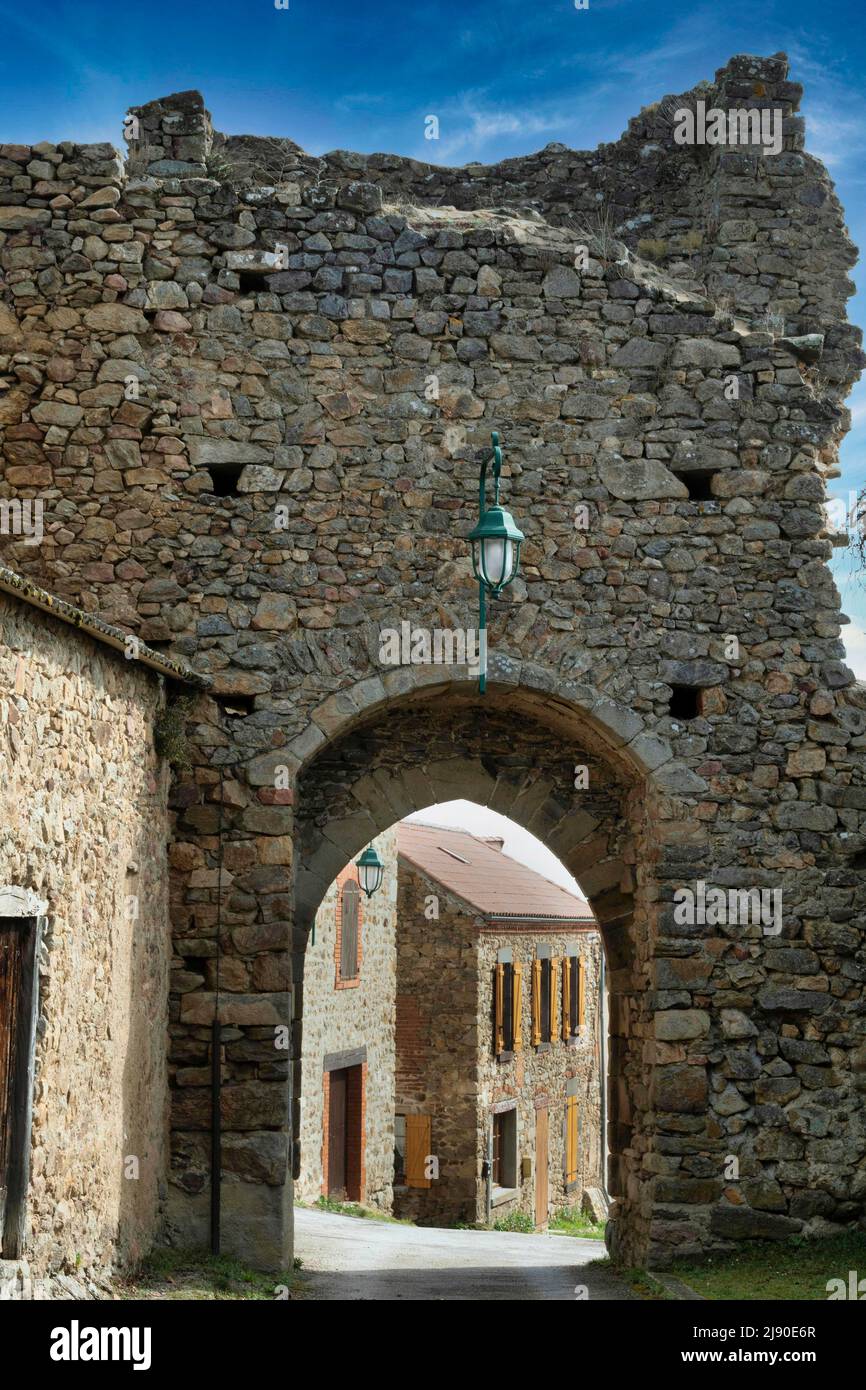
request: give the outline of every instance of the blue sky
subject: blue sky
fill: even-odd
[[[125,108],[189,86],[202,89],[219,130],[289,136],[314,154],[335,148],[392,151],[439,163],[489,162],[536,149],[555,139],[582,150],[617,138],[640,106],[712,76],[733,52],[789,53],[792,78],[803,83],[808,148],[827,163],[845,208],[853,241],[866,249],[866,110],[860,97],[866,74],[866,29],[861,6],[839,0],[738,0],[690,7],[665,0],[589,0],[588,10],[576,10],[573,0],[422,0],[418,4],[381,0],[289,0],[289,9],[277,9],[272,0],[174,0],[140,0],[125,4],[62,0],[29,9],[0,0],[0,141],[119,140]],[[837,552],[834,567],[852,625],[846,632],[851,663],[866,678],[866,589],[846,552]],[[860,383],[851,396],[855,424],[843,447],[843,477],[834,484],[834,496],[866,485],[866,385]],[[863,267],[852,273],[859,290],[848,311],[855,323],[866,324]],[[424,140],[424,117],[434,113],[440,122],[439,142]]]

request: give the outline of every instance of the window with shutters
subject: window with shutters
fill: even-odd
[[[562,1035],[566,1040],[578,1038],[585,1022],[585,963],[583,958],[575,953],[567,957],[563,963],[562,999],[563,1015]]]
[[[431,1115],[407,1114],[405,1118],[405,1186],[412,1188],[430,1188],[431,1180],[428,1174],[429,1169],[428,1160],[431,1155]]]
[[[406,1186],[406,1115],[396,1114],[394,1123],[395,1131],[394,1162],[394,1174],[393,1181],[395,1186]]]
[[[564,1177],[566,1188],[577,1183],[578,1176],[579,1146],[579,1101],[576,1094],[567,1095],[565,1116]]]
[[[502,951],[495,967],[493,978],[493,994],[494,1052],[497,1057],[506,1060],[522,1047],[521,1010],[522,982],[522,967],[510,960],[510,951]]]
[[[495,1189],[513,1190],[518,1186],[517,1125],[517,1112],[515,1107],[493,1115],[492,1130],[492,1179],[494,1190],[494,1201],[497,1195]]]
[[[359,938],[360,894],[359,886],[356,880],[350,878],[344,883],[340,898],[340,980],[349,981],[358,979],[359,969],[358,952]]]
[[[545,1051],[556,1038],[556,998],[558,962],[553,960],[550,946],[538,945],[536,958],[532,963],[531,1009],[532,1046]]]

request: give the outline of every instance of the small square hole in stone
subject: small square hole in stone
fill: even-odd
[[[255,695],[235,694],[230,696],[217,696],[216,701],[228,717],[243,717],[254,712],[254,705]]]
[[[698,687],[675,685],[672,689],[669,707],[670,717],[683,721],[689,720],[699,717],[702,711],[702,690]]]
[[[696,470],[692,471],[675,472],[675,476],[687,487],[690,500],[698,500],[702,501],[715,500],[711,485],[712,480],[718,470]]]
[[[212,481],[214,496],[240,496],[237,485],[241,474],[246,465],[239,463],[224,463],[207,466],[207,471]]]
[[[252,271],[238,271],[239,288],[240,294],[256,294],[262,292],[266,287],[264,278],[261,273]]]

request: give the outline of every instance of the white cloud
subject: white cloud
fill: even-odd
[[[847,662],[859,680],[866,680],[866,629],[856,623],[852,622],[841,630],[846,652]]]
[[[448,106],[439,114],[444,138],[436,145],[435,158],[437,163],[449,163],[459,156],[478,157],[483,149],[492,141],[504,135],[517,135],[525,137],[538,137],[562,130],[570,121],[561,111],[540,106],[520,112],[487,106],[479,93],[464,93],[456,109]],[[424,152],[427,158],[431,158],[431,150]],[[446,132],[455,128],[453,135]]]

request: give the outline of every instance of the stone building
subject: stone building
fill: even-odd
[[[361,890],[355,863],[345,866],[326,895],[316,915],[314,940],[309,943],[304,985],[304,1037],[300,1143],[301,1167],[295,1190],[300,1200],[313,1202],[322,1195],[391,1210],[394,1149],[395,932],[397,889],[397,834],[393,829],[375,839],[374,845],[385,867],[380,888],[368,899]]]
[[[317,911],[334,877],[375,836],[417,809],[461,796],[501,811],[539,836],[580,881],[602,933],[611,999],[608,1140],[612,1247],[631,1263],[846,1227],[862,1218],[866,1186],[864,969],[866,695],[844,663],[839,596],[827,565],[834,542],[822,506],[849,418],[844,401],[863,364],[859,332],[845,319],[855,253],[827,170],[805,150],[799,88],[779,55],[734,57],[707,83],[642,110],[619,140],[584,153],[556,146],[493,166],[447,169],[389,155],[307,155],[292,142],[219,136],[194,91],[135,108],[127,161],[108,144],[0,145],[0,430],[3,501],[44,503],[42,543],[0,529],[5,564],[38,585],[183,660],[210,681],[187,714],[192,766],[173,780],[170,909],[178,972],[168,1001],[172,1093],[168,1233],[187,1244],[206,1241],[210,1224],[211,1055],[223,1056],[223,1245],[260,1264],[285,1267],[291,1254],[292,1173],[299,1173],[305,955]],[[477,519],[477,475],[494,429],[505,443],[504,494],[525,535],[519,579],[491,607],[487,694],[467,665],[382,661],[382,629],[474,631],[478,609],[465,538]],[[676,116],[702,104],[740,122],[726,144],[680,144]],[[776,151],[751,138],[762,111],[780,128]],[[764,894],[779,906],[770,919],[743,909]],[[692,911],[706,886],[727,910]],[[276,1045],[290,1028],[291,1066]]]
[[[128,636],[0,569],[0,1164],[0,1298],[51,1292],[73,1297],[86,1282],[146,1253],[161,1233],[160,1208],[166,1181],[168,1096],[166,1040],[171,944],[168,912],[169,770],[153,742],[167,690],[192,674],[142,645],[134,661],[124,659]]]
[[[601,1186],[603,1165],[599,1124],[602,1062],[601,957],[599,932],[586,902],[502,853],[502,840],[483,839],[462,831],[403,821],[399,827],[400,867],[397,906],[396,1144],[400,1171],[395,1176],[394,1213],[431,1225],[487,1223],[521,1211],[545,1227],[550,1212],[580,1204],[585,1188]]]

